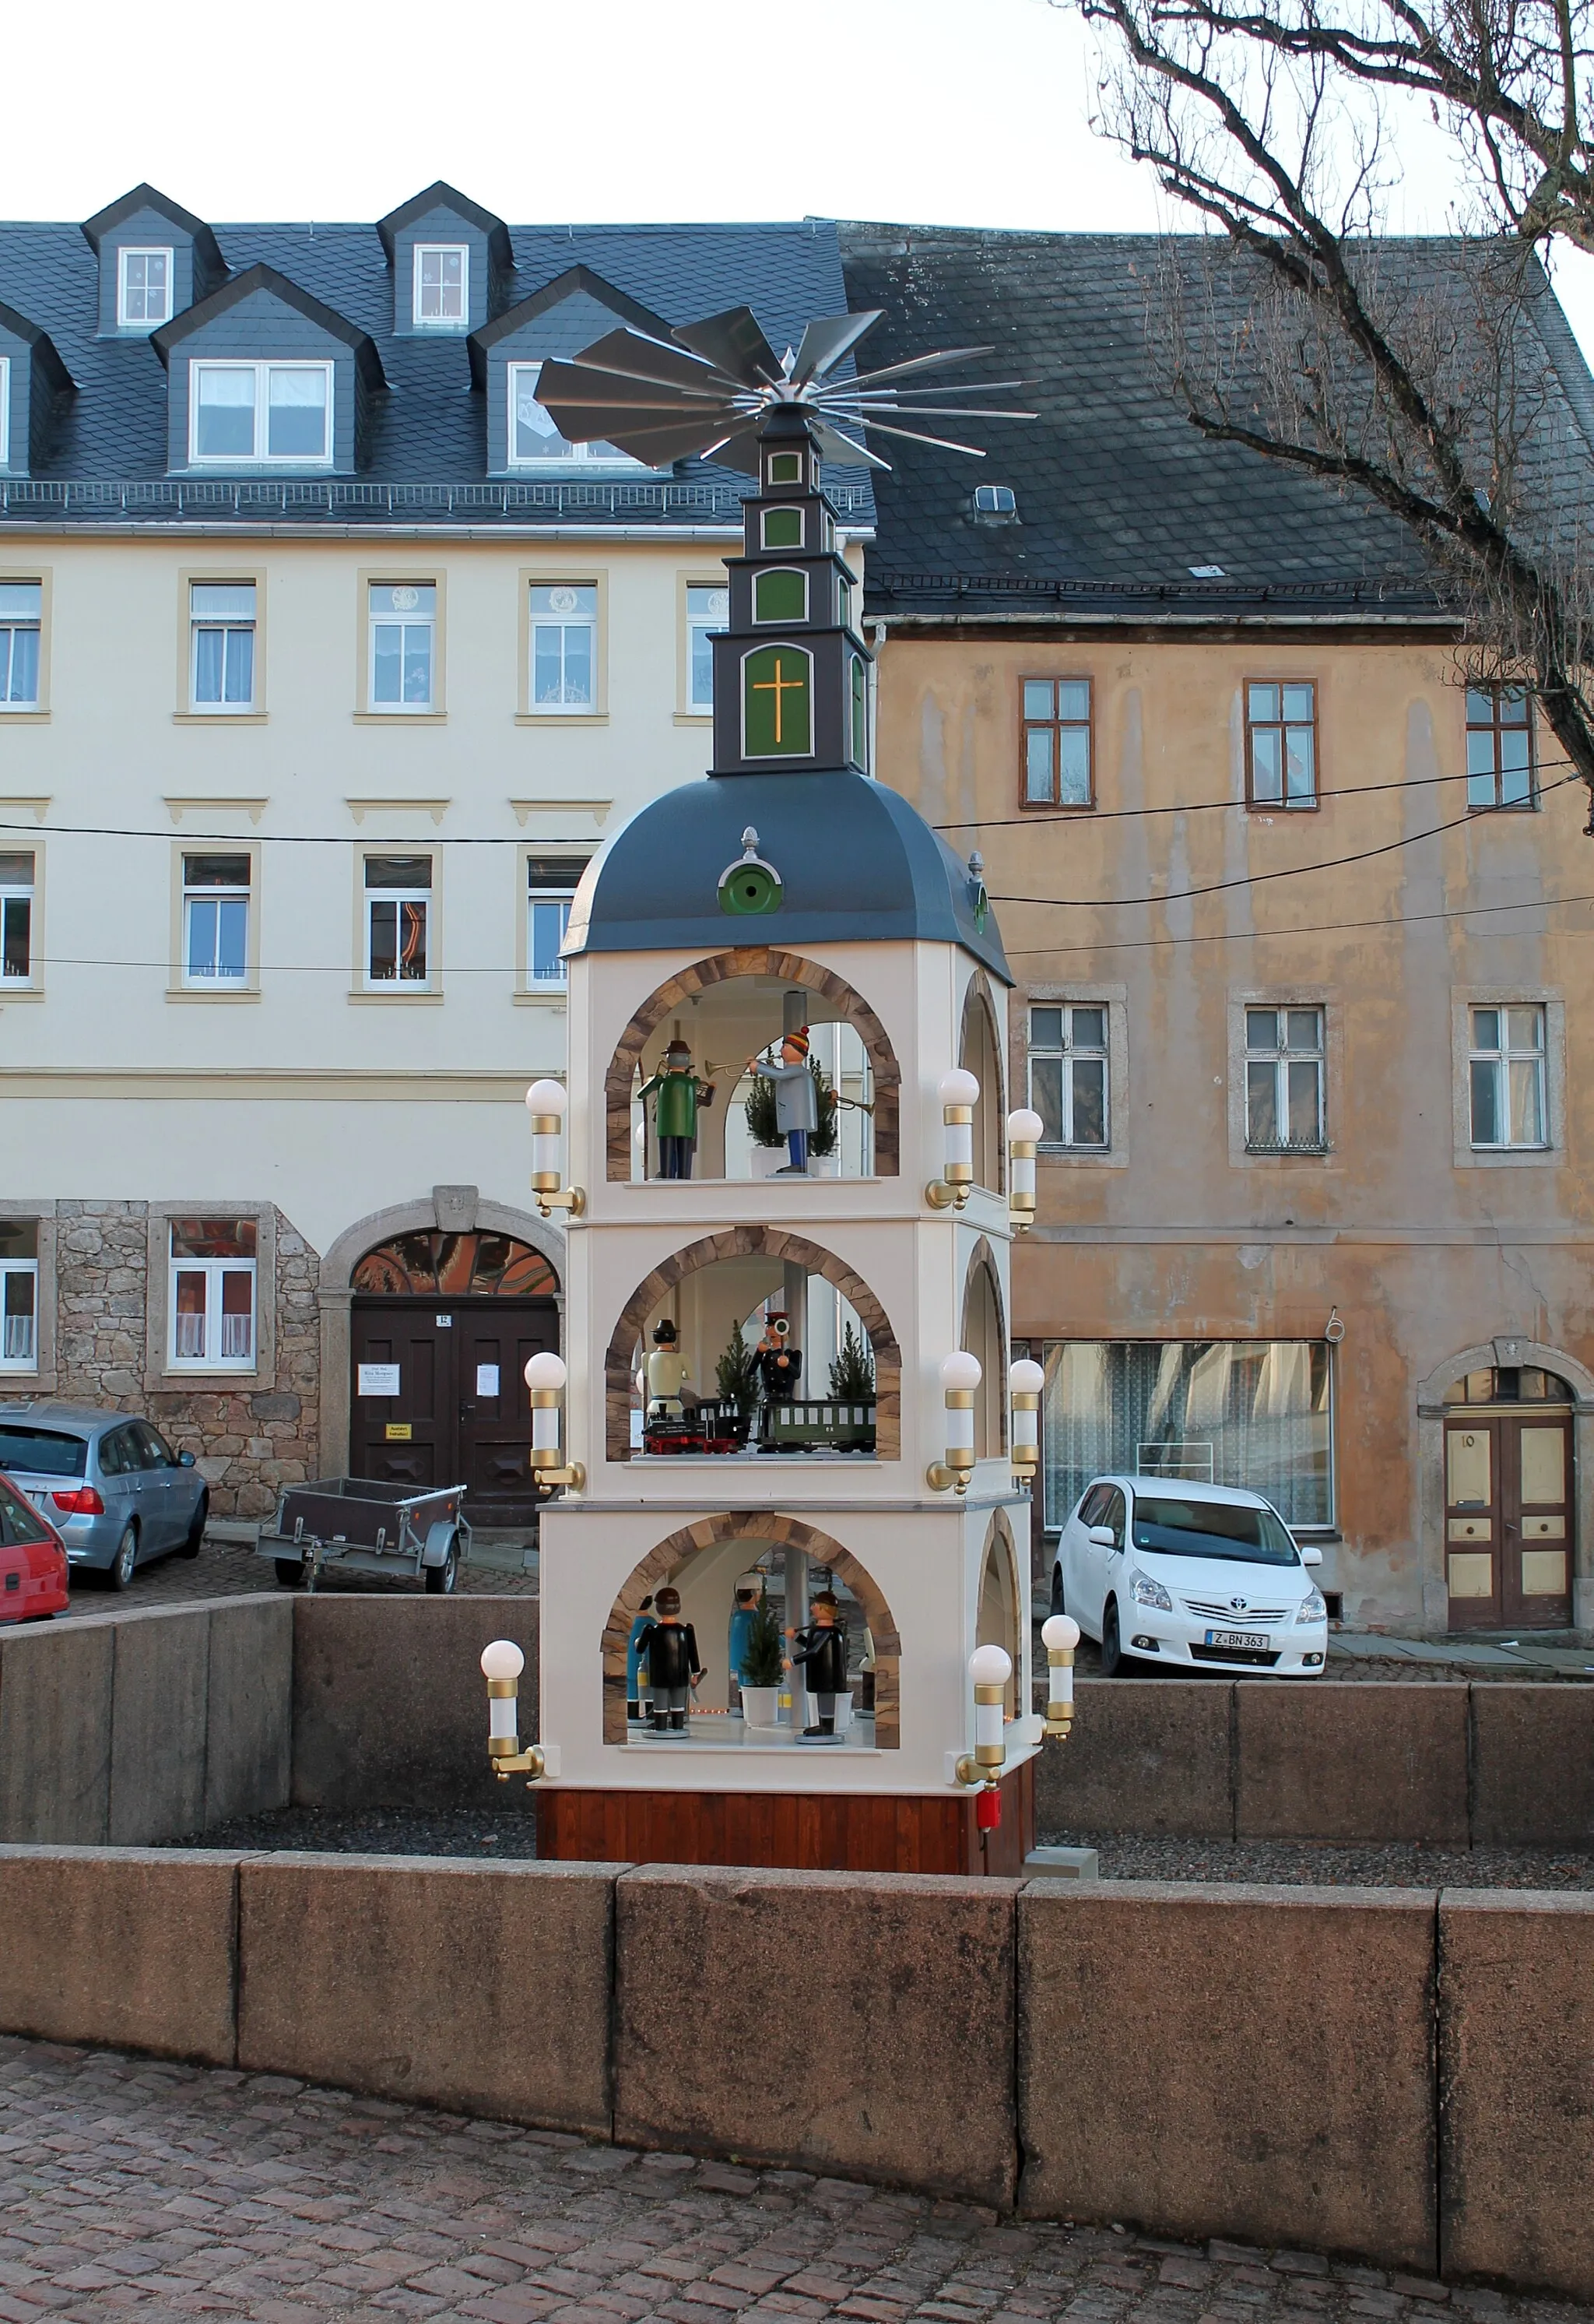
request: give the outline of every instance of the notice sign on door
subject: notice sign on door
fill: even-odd
[[[384,1436],[386,1442],[410,1442],[412,1437],[412,1423],[390,1423],[385,1425]]]
[[[476,1395],[482,1397],[496,1397],[500,1392],[500,1366],[495,1363],[479,1363],[476,1368]]]
[[[357,1393],[363,1397],[390,1397],[401,1393],[401,1367],[397,1364],[362,1364],[357,1367]]]

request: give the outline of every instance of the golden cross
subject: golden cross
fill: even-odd
[[[774,740],[778,745],[782,741],[782,696],[786,690],[802,690],[805,681],[802,678],[788,680],[782,678],[782,664],[778,654],[774,663],[775,676],[770,681],[753,681],[751,691],[774,691],[776,697],[774,707]]]

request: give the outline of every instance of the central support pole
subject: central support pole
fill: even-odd
[[[808,1359],[807,1298],[807,1272],[802,1266],[788,1261],[784,1267],[783,1303],[789,1323],[789,1343],[803,1351],[806,1369]],[[806,1552],[788,1546],[784,1550],[783,1569],[787,1625],[798,1629],[806,1625],[808,1608],[808,1560]],[[782,1032],[801,1030],[807,1019],[807,995],[800,990],[785,991],[782,1005]],[[806,1690],[803,1667],[799,1665],[791,1674],[791,1721],[793,1733],[800,1733],[806,1724]],[[798,1395],[811,1392],[805,1376],[798,1383]]]

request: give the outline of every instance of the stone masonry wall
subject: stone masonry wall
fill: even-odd
[[[60,1399],[139,1413],[159,1426],[177,1449],[191,1451],[209,1484],[212,1514],[251,1518],[272,1511],[281,1485],[315,1475],[319,1418],[318,1257],[282,1213],[275,1213],[276,1282],[257,1284],[259,1318],[273,1304],[276,1357],[272,1376],[231,1386],[146,1387],[147,1204],[134,1202],[62,1201],[57,1204],[58,1266],[57,1372]],[[159,1317],[154,1344],[162,1347],[166,1322]]]

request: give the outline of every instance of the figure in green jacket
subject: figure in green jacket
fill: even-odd
[[[641,1087],[640,1098],[655,1095],[655,1130],[660,1158],[660,1176],[667,1180],[691,1178],[699,1108],[712,1104],[714,1085],[698,1080],[689,1047],[677,1031],[667,1047],[658,1073]]]

